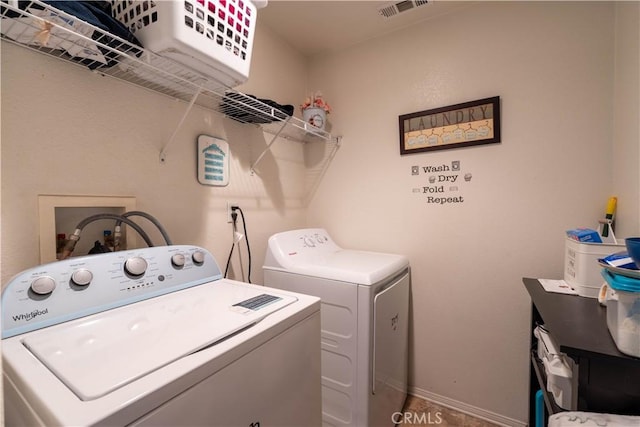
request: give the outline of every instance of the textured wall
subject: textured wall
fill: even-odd
[[[359,45],[338,54],[315,58],[310,69],[310,83],[322,88],[334,107],[333,124],[344,136],[344,143],[309,209],[309,224],[329,228],[340,245],[408,254],[413,276],[412,385],[418,394],[490,416],[509,424],[527,419],[530,302],[521,281],[522,276],[563,278],[564,230],[577,226],[594,227],[612,190],[613,29],[614,3],[482,2],[477,5]],[[398,115],[493,96],[501,96],[502,143],[399,156]],[[458,176],[456,183],[442,182],[445,196],[463,198],[463,203],[434,204],[422,190],[432,175],[440,183],[440,176]],[[462,170],[425,173],[423,167],[449,167],[458,160]],[[412,176],[412,166],[418,166],[421,173]]]

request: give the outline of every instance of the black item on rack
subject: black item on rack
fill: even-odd
[[[93,1],[41,1],[50,7],[43,12],[42,20],[36,19],[30,19],[30,15],[24,15],[2,6],[2,16],[16,22],[10,23],[4,23],[2,32],[6,37],[14,38],[9,32],[12,26],[20,24],[31,28],[34,37],[26,44],[39,45],[45,48],[59,49],[64,51],[76,60],[91,69],[104,68],[109,68],[117,64],[119,54],[113,51],[124,51],[139,56],[143,51],[133,46],[143,47],[137,39],[125,26],[110,15],[110,6],[107,2]],[[63,15],[58,16],[57,11],[61,11],[98,28],[103,31],[92,31],[90,38],[98,43],[89,47],[81,38],[69,38],[69,33],[60,38],[54,34],[55,25],[68,28],[74,31],[83,26],[82,22],[71,21]],[[38,2],[26,1],[18,1],[18,8],[32,14],[38,14],[37,10],[45,10]],[[60,45],[47,45],[50,40],[64,40]],[[57,18],[54,25],[49,21]],[[108,49],[103,47],[98,44],[110,47]]]
[[[270,123],[277,120],[278,121],[288,120],[294,114],[294,106],[290,105],[282,105],[268,99],[260,99],[255,96],[232,92],[227,92],[222,100],[221,111],[229,117],[243,123],[254,123],[261,124]]]
[[[106,246],[100,243],[100,241],[96,240],[92,249],[89,250],[88,254],[91,254],[108,253],[112,251]]]

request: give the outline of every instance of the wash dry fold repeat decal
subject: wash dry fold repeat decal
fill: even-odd
[[[449,164],[445,163],[420,166],[416,165],[411,167],[411,172],[412,176],[420,177],[421,182],[421,186],[417,187],[413,187],[412,192],[425,197],[427,204],[445,205],[452,204],[460,204],[466,202],[462,190],[471,183],[473,177],[470,172],[463,172],[461,166],[461,162],[456,160]]]

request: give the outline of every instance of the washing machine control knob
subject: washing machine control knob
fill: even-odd
[[[145,259],[141,257],[135,256],[137,257],[132,257],[126,260],[124,265],[124,269],[127,274],[134,276],[142,276],[146,271],[148,265]]]
[[[93,274],[88,269],[82,268],[77,270],[72,273],[71,279],[73,283],[79,286],[86,286],[90,284],[93,279]]]
[[[40,276],[31,282],[30,289],[35,293],[39,295],[45,295],[50,294],[54,290],[56,286],[56,282],[52,277],[48,276]]]
[[[184,267],[185,263],[185,257],[183,254],[179,253],[178,254],[174,254],[171,258],[171,262],[173,266],[177,268],[181,268]]]
[[[197,265],[201,265],[204,263],[205,259],[205,255],[203,251],[197,250],[192,254],[192,258],[193,262]]]
[[[315,242],[312,238],[308,237],[305,237],[304,240],[305,246],[310,247],[315,247]]]

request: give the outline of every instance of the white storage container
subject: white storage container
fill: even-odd
[[[111,0],[113,16],[126,26],[135,35],[145,48],[161,56],[169,58],[204,74],[228,87],[234,87],[248,80],[257,13],[255,5],[249,0],[188,0],[180,1],[138,0],[132,1]]]
[[[538,339],[537,348],[537,355],[544,365],[547,382],[546,385],[546,390],[552,394],[557,405],[564,409],[571,410],[577,409],[577,367],[574,361],[562,353],[560,353],[556,343],[549,334],[543,327],[538,326],[534,331],[534,335]]]
[[[610,333],[619,351],[631,356],[640,357],[640,279],[635,279],[622,276],[615,274],[604,272],[603,274],[608,284],[609,288],[606,301],[607,311],[607,325]]]
[[[597,298],[600,288],[604,281],[600,273],[602,269],[597,260],[613,253],[621,251],[625,249],[624,242],[618,244],[610,243],[591,243],[579,242],[573,239],[567,237],[565,241],[565,256],[564,279],[580,296]]]

